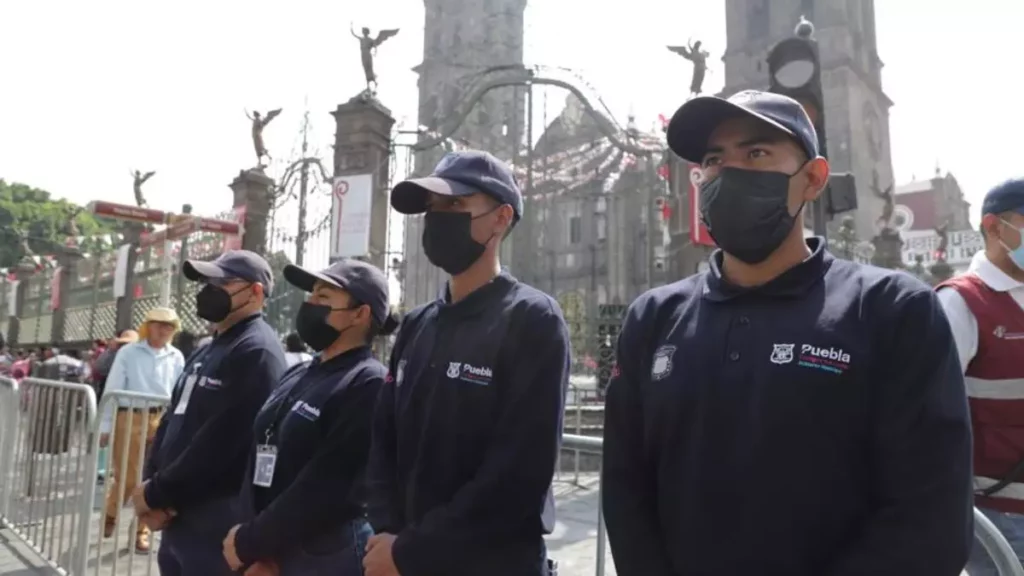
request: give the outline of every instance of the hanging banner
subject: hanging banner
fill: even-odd
[[[936,263],[938,258],[938,250],[941,245],[942,238],[935,230],[912,230],[899,232],[903,241],[902,254],[902,259],[905,265],[909,267],[916,265],[916,256],[923,256],[922,264],[927,267]],[[968,229],[948,232],[945,257],[947,263],[953,267],[966,268],[971,262],[976,253],[984,250],[985,244],[984,236],[977,230]]]
[[[331,240],[331,260],[348,257],[364,257],[369,255],[369,245],[373,196],[373,174],[341,176],[335,178],[332,189]]]
[[[17,292],[20,281],[16,279],[14,280],[9,280],[8,285],[9,289],[7,297],[8,307],[8,316],[17,316]]]
[[[701,220],[700,215],[700,185],[703,179],[703,172],[699,165],[687,162],[689,178],[689,183],[690,235],[690,239],[693,244],[709,246],[715,246],[715,242],[711,237],[706,227]]]
[[[244,225],[247,211],[245,203],[233,208],[229,218],[237,224],[237,232],[233,235],[228,235],[224,237],[222,248],[222,252],[230,250],[240,250],[242,246],[244,231]]]
[[[124,244],[118,248],[116,264],[114,275],[113,290],[113,296],[116,298],[124,297],[127,293],[127,287],[129,252],[133,247],[129,244]]]
[[[63,267],[56,267],[50,280],[50,289],[51,293],[50,302],[50,311],[60,309],[61,295],[60,287],[61,283],[61,277],[63,273]]]

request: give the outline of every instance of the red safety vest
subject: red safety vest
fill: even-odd
[[[968,274],[945,281],[938,288],[948,287],[956,290],[966,303],[978,324],[978,342],[977,353],[966,368],[965,377],[973,427],[975,488],[982,491],[1007,477],[1024,458],[1024,310],[1008,292],[993,290],[976,274]],[[1024,513],[1024,476],[990,496],[976,496],[976,505],[1005,512]]]

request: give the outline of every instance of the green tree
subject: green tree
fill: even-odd
[[[21,240],[22,236],[27,236],[29,248],[37,255],[53,254],[64,245],[71,229],[69,221],[73,214],[78,235],[91,236],[117,231],[120,227],[109,220],[96,218],[76,205],[63,199],[52,199],[48,192],[25,184],[7,182],[0,178],[0,267],[9,267],[14,265],[25,255]]]

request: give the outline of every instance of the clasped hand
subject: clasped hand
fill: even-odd
[[[396,536],[388,533],[383,533],[372,536],[367,542],[366,551],[363,561],[366,576],[400,576],[392,555],[392,547]]]
[[[144,491],[148,481],[136,486],[131,496],[132,503],[139,521],[146,525],[150,530],[155,531],[163,530],[166,526],[176,515],[176,511],[172,509],[160,510],[151,509],[145,499]]]

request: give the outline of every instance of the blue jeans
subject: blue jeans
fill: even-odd
[[[978,508],[994,524],[1010,544],[1019,559],[1024,557],[1024,515],[1001,512],[989,509]],[[994,562],[979,541],[975,539],[967,566],[967,570],[970,576],[998,576]]]
[[[363,576],[362,563],[367,542],[374,532],[366,519],[357,519],[348,523],[339,530],[304,546],[301,550],[280,562],[280,576]]]

